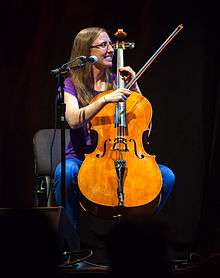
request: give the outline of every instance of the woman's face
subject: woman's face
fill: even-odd
[[[111,41],[107,33],[106,32],[102,32],[96,39],[93,43],[91,47],[90,54],[95,56],[98,58],[98,62],[95,66],[99,68],[107,68],[112,66],[112,61],[114,53],[114,49],[113,49]]]

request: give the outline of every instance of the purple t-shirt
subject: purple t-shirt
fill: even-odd
[[[87,128],[87,123],[85,123],[82,127],[74,129],[70,129],[70,142],[66,148],[66,158],[71,158],[76,157],[80,159],[84,159],[84,154],[88,152],[93,146],[91,138]],[[71,77],[67,77],[64,81],[64,91],[76,97],[77,97],[77,93],[72,81]],[[94,91],[94,96],[99,93],[98,91]]]

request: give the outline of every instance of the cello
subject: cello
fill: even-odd
[[[107,103],[91,120],[91,129],[98,134],[98,140],[96,148],[92,153],[87,154],[81,166],[78,176],[78,183],[80,194],[80,204],[82,208],[96,216],[107,218],[147,215],[151,215],[157,210],[160,200],[162,185],[162,177],[159,167],[156,162],[155,155],[151,155],[146,152],[142,140],[142,136],[145,131],[150,132],[152,115],[152,107],[149,101],[145,97],[134,91],[133,91],[126,101],[120,101],[116,104],[112,103]],[[123,53],[126,48],[133,47],[133,44],[124,42],[126,34],[121,28],[116,34],[117,40],[115,44],[115,48],[117,52],[117,88],[130,88],[157,56],[171,40],[183,27],[180,25],[168,38],[158,51],[151,58],[130,82],[125,86],[122,76],[119,73],[119,68],[124,67],[124,60]],[[92,101],[94,101],[103,96],[111,92],[110,90],[97,95]]]

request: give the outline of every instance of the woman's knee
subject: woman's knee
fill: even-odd
[[[74,177],[76,178],[78,174],[80,166],[76,161],[71,159],[72,160],[68,159],[70,160],[66,160],[66,173],[67,177],[70,176],[68,177],[74,178]]]
[[[66,182],[66,188],[71,190],[72,186],[77,183],[77,176],[79,171],[80,165],[77,160],[77,162],[72,159],[68,159],[67,161],[66,159],[65,170],[66,176],[65,174]],[[54,190],[60,190],[62,177],[62,166],[60,162],[56,167],[54,175]]]
[[[175,177],[174,173],[171,169],[164,165],[160,164],[159,163],[159,167],[161,172],[163,183],[163,188],[164,186],[167,190],[172,191],[173,187],[175,183]]]
[[[78,163],[77,163],[72,159],[67,159],[69,160],[66,160],[65,168],[66,178],[70,177],[77,176],[80,166]],[[60,178],[62,174],[62,166],[60,162],[56,167],[55,170],[54,176],[55,180],[56,178]]]

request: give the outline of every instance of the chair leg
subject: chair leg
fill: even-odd
[[[51,177],[47,176],[46,178],[47,190],[46,194],[47,198],[47,206],[50,207],[56,206],[54,195],[53,190],[53,179]]]
[[[36,186],[34,194],[34,206],[37,207],[43,207],[47,206],[47,185],[46,178],[44,177],[36,177]]]
[[[56,205],[53,192],[53,180],[51,177],[47,176],[43,176],[39,177],[36,177],[36,186],[34,194],[34,207],[51,207],[56,206]]]

